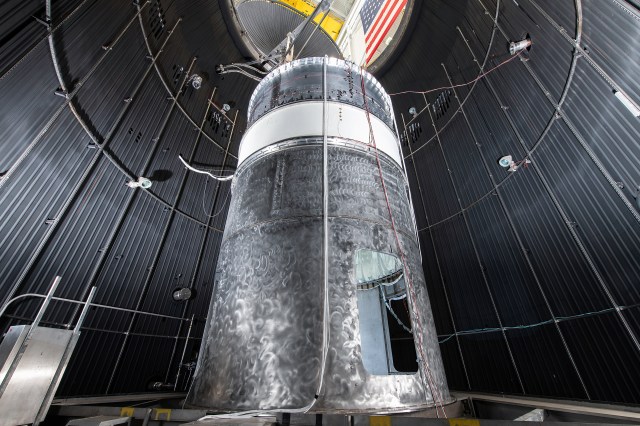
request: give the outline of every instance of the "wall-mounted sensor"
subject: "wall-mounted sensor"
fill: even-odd
[[[510,42],[509,45],[509,51],[511,55],[515,55],[523,51],[529,51],[531,48],[532,42],[528,34],[520,41]]]
[[[182,288],[177,288],[173,290],[172,296],[173,300],[178,301],[184,301],[192,299],[195,295],[195,294],[196,293],[189,288],[186,287]]]
[[[197,74],[193,74],[189,79],[189,81],[193,88],[197,90],[201,88],[203,80],[203,78]]]
[[[416,108],[414,107],[410,107],[408,112],[409,112],[410,116],[411,114],[413,118],[416,118],[418,114]]]
[[[525,169],[531,162],[528,158],[518,161],[514,161],[511,155],[507,155],[502,157],[498,161],[499,165],[503,167],[508,169],[507,172],[515,172],[520,166],[525,165]]]
[[[513,159],[511,155],[501,157],[498,161],[499,165],[505,168],[510,167],[513,162]]]
[[[132,180],[126,183],[127,186],[131,188],[136,188],[140,187],[144,189],[149,189],[152,185],[152,181],[149,179],[145,177],[140,177],[136,180]]]
[[[231,110],[231,106],[229,104],[225,103],[222,107],[222,111],[225,113],[229,112]]]

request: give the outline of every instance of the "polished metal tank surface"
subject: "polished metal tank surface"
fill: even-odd
[[[219,256],[212,299],[194,381],[186,402],[194,406],[224,411],[271,410],[339,413],[410,411],[451,402],[447,386],[423,274],[405,173],[395,131],[390,99],[374,78],[350,63],[334,59],[309,58],[284,65],[267,76],[256,89],[249,108],[249,127],[241,144],[238,169],[233,180],[231,203]],[[402,323],[392,305],[408,300],[405,329],[412,332],[415,352],[397,351],[393,320]],[[402,356],[417,364],[414,372],[399,367]],[[382,359],[380,366],[371,364]]]

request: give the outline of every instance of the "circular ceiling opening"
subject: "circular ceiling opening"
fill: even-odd
[[[406,29],[409,16],[414,4],[414,0],[227,0],[227,5],[234,12],[230,14],[236,22],[230,27],[236,27],[240,33],[240,39],[257,61],[272,60],[274,64],[306,57],[328,56],[347,59],[361,66],[377,68],[389,58]]]

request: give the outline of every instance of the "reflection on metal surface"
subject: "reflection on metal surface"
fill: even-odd
[[[254,91],[250,101],[248,115],[248,125],[252,125],[256,120],[265,114],[281,106],[299,102],[307,102],[313,100],[323,101],[322,64],[322,58],[305,58],[288,63],[278,68],[265,77]],[[371,75],[367,73],[361,75],[359,67],[352,63],[329,57],[327,65],[327,101],[352,105],[364,110],[364,102],[365,96],[362,91],[362,77],[364,81],[368,107],[371,113],[394,129],[391,100],[378,81]]]
[[[320,125],[310,125],[306,136],[258,147],[241,161],[233,182],[233,194],[216,271],[215,285],[194,384],[187,399],[191,405],[221,410],[304,410],[312,412],[388,412],[413,410],[450,401],[422,270],[405,176],[399,161],[369,144],[368,133],[359,141],[328,134],[327,120],[339,120],[339,110],[328,106],[342,103],[349,107],[358,106],[356,96],[330,97],[330,89],[337,78],[332,70],[351,70],[351,65],[340,61],[316,59],[312,61],[295,61],[275,71],[279,78],[265,78],[254,94],[249,112],[250,122],[263,120],[256,117],[256,107],[265,115],[280,105],[272,100],[284,86],[291,87],[308,76],[327,73],[326,85],[321,77],[317,93],[327,93],[323,113],[313,116]],[[416,374],[378,375],[366,369],[362,348],[363,317],[359,315],[356,255],[367,252],[386,253],[398,258],[397,246],[388,211],[393,213],[399,244],[406,258],[402,277],[409,276],[415,288],[409,296],[410,306],[419,312],[421,326],[412,333],[419,334],[425,359]],[[391,106],[387,95],[373,77],[365,75],[369,105],[378,102],[377,119],[393,124]],[[243,138],[240,152],[248,145],[259,145],[258,135]],[[398,269],[396,262],[386,262],[382,269]],[[389,199],[385,200],[380,173],[383,177]],[[327,287],[324,282],[325,258],[327,262]],[[427,386],[427,367],[433,383]],[[399,286],[388,295],[403,293]],[[355,74],[358,80],[354,86],[360,89],[360,74]]]
[[[37,419],[43,405],[50,403],[47,399],[52,382],[57,380],[58,371],[66,366],[69,352],[75,345],[78,335],[72,330],[57,329],[41,327],[35,327],[22,353],[15,351],[14,358],[7,358],[4,363],[5,368],[8,364],[16,363],[15,370],[9,377],[5,377],[7,384],[3,383],[4,390],[0,398],[0,412],[2,416],[0,424],[11,425],[33,423],[42,419]],[[29,330],[28,326],[12,326],[9,331],[10,335],[21,335],[23,339],[11,339],[11,342],[3,340],[1,347],[10,345],[14,348],[20,349]]]
[[[297,10],[291,5],[278,1],[250,0],[236,3],[234,7],[238,22],[244,33],[245,39],[257,51],[260,56],[269,56],[287,37],[289,33],[296,33],[307,19],[308,15]],[[332,15],[319,14],[315,18],[322,22],[321,28],[317,26],[317,22],[311,22],[303,28],[296,38],[293,55],[303,54],[302,58],[327,54],[341,57],[340,51],[335,43],[332,34],[336,29],[332,22]],[[312,14],[315,6],[310,9]]]
[[[342,26],[345,21],[338,16],[334,12],[330,12],[326,18],[319,16],[314,19],[315,23],[321,26],[322,29],[335,41],[338,36]],[[312,13],[319,2],[311,2],[308,0],[280,0],[284,3],[292,7],[296,10],[304,14],[304,16],[308,16]]]
[[[357,305],[359,318],[362,357],[365,370],[374,375],[387,375],[391,374],[414,373],[418,372],[417,356],[412,333],[412,325],[406,302],[406,288],[402,263],[397,257],[391,254],[365,249],[357,251],[354,257],[354,264],[357,287]],[[395,310],[392,306],[394,302],[400,308]]]

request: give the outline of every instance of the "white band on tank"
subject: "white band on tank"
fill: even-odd
[[[260,118],[246,131],[239,148],[238,165],[254,153],[272,144],[294,138],[305,137],[323,137],[323,102],[307,101],[288,105],[274,109]],[[369,119],[375,136],[375,143],[378,150],[385,153],[401,166],[402,162],[396,135],[385,123],[373,114],[368,114],[362,109],[347,104],[335,102],[328,102],[328,115],[327,131],[329,137],[338,137],[357,141],[361,143],[370,144],[370,138]]]

